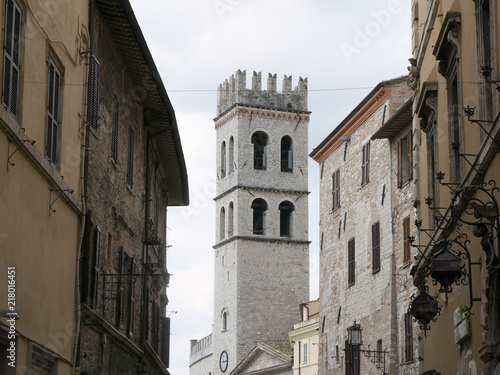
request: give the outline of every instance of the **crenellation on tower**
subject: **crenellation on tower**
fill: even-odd
[[[262,84],[261,76],[262,76],[261,72],[257,73],[254,70],[252,78],[252,90],[261,90]]]
[[[271,75],[273,74],[269,73],[267,83],[267,88],[268,92],[276,92],[277,90],[277,74]]]
[[[217,115],[218,116],[236,104],[258,107],[269,108],[288,111],[307,111],[308,104],[307,101],[307,78],[300,77],[296,88],[292,91],[292,76],[284,75],[282,83],[282,92],[277,92],[277,75],[269,74],[267,82],[267,90],[262,90],[262,73],[253,72],[251,89],[246,88],[246,71],[237,70],[230,78],[225,80],[222,87],[220,85],[218,92]]]

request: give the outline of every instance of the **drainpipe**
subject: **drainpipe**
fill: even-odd
[[[87,207],[86,201],[87,197],[88,187],[89,162],[90,124],[88,120],[90,115],[90,110],[88,103],[90,96],[90,85],[88,81],[92,75],[92,64],[89,63],[87,79],[87,91],[86,95],[87,109],[84,131],[83,158],[83,174],[81,182],[81,189],[82,215],[79,242],[77,249],[75,271],[75,292],[76,314],[75,331],[72,356],[73,370],[73,374],[76,375],[80,373],[81,326],[80,275],[80,259],[83,243],[84,230],[86,225]],[[89,3],[89,49],[87,55],[87,61],[90,62],[90,58],[93,53],[94,29],[95,7],[95,0],[90,0]]]

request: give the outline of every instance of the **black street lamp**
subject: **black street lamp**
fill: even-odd
[[[444,292],[451,292],[451,285],[459,279],[462,273],[462,266],[460,258],[455,252],[445,245],[445,246],[431,257],[430,262],[430,271],[431,275],[436,281],[440,283]]]

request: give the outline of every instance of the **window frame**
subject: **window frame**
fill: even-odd
[[[370,181],[369,175],[370,169],[370,141],[369,141],[363,145],[362,150],[362,163],[361,167],[362,173],[362,180],[361,185],[362,187],[369,183]]]
[[[98,129],[99,107],[99,87],[100,65],[94,54],[91,57],[89,77],[89,105],[88,120],[90,129],[96,133],[97,133]]]
[[[253,145],[253,162],[254,170],[267,170],[267,149],[269,137],[265,132],[257,131],[252,134],[251,141]]]
[[[410,217],[409,215],[403,219],[403,264],[406,265],[410,263],[411,261],[411,246],[409,238],[410,236]]]
[[[380,245],[380,222],[377,222],[372,225],[372,273],[374,273],[379,272],[381,268]]]
[[[49,57],[48,61],[47,82],[46,125],[45,150],[45,155],[48,161],[55,167],[57,167],[60,159],[60,119],[61,109],[63,80],[61,71],[53,59]]]
[[[413,149],[412,129],[409,132],[398,140],[398,187],[400,188],[413,179],[413,157],[412,153]]]
[[[252,201],[251,207],[253,211],[252,220],[253,220],[252,224],[252,230],[253,234],[258,235],[265,235],[265,212],[267,209],[267,202],[261,198],[257,198]]]
[[[291,137],[286,135],[281,138],[280,151],[280,166],[281,172],[293,172],[293,152],[292,148],[293,144],[293,141]]]
[[[113,95],[112,128],[111,151],[111,158],[113,162],[118,163],[118,143],[119,121],[119,102],[116,94]]]
[[[134,140],[135,136],[134,133],[134,129],[131,124],[129,124],[128,137],[128,149],[127,168],[127,172],[126,177],[127,185],[131,190],[133,186],[134,159]]]
[[[295,209],[294,205],[288,201],[284,201],[279,204],[280,220],[280,237],[292,237],[292,223],[293,225],[292,216]]]
[[[334,211],[340,208],[340,168],[339,168],[333,173],[332,178],[332,211]]]
[[[16,0],[8,0],[5,2],[4,33],[3,48],[4,52],[3,56],[2,97],[2,104],[7,108],[9,113],[16,119],[18,118],[20,103],[19,104],[21,73],[21,48],[23,27],[22,27],[24,15]],[[8,29],[9,22],[8,19],[10,13],[13,19],[12,26],[12,31],[10,35]],[[13,7],[9,13],[8,4],[12,4]],[[11,45],[11,51],[7,51]],[[15,86],[15,92],[12,91]]]
[[[413,336],[413,324],[412,315],[408,313],[405,316],[405,363],[410,363],[414,361],[414,357]]]
[[[349,287],[355,285],[355,281],[356,277],[355,270],[356,263],[355,258],[355,239],[353,236],[348,242],[348,265],[347,269],[348,273],[348,285]]]
[[[227,167],[227,150],[226,143],[224,140],[221,144],[220,157],[220,177],[222,178],[226,177]]]

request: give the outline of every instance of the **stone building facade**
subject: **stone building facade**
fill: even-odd
[[[412,110],[415,141],[416,212],[418,221],[413,224],[418,228],[416,259],[412,268],[413,283],[419,289],[411,301],[413,313],[426,333],[423,340],[422,370],[432,373],[468,375],[475,374],[491,375],[500,373],[500,343],[499,215],[498,199],[500,134],[498,85],[500,64],[498,47],[500,11],[496,1],[458,1],[438,0],[426,1],[414,0],[412,4],[412,54],[409,83],[415,91]],[[459,266],[444,280],[437,266],[444,256],[449,257],[445,264]],[[421,313],[416,302],[428,299],[428,309]]]
[[[381,82],[332,132],[310,155],[320,166],[320,347],[319,374],[378,374],[385,369],[385,373],[415,373],[413,359],[409,366],[403,354],[405,338],[404,314],[398,302],[408,285],[410,259],[403,260],[403,228],[401,216],[414,216],[412,208],[412,185],[408,180],[398,188],[397,145],[385,139],[372,138],[385,123],[395,116],[411,96],[411,90],[407,86],[405,76],[395,79]],[[348,343],[348,329],[358,325],[362,330],[363,345],[359,348]],[[360,350],[376,350],[370,359],[363,355]],[[406,155],[411,154],[411,147],[407,147]],[[409,128],[411,122],[405,122],[404,127]]]
[[[187,174],[174,112],[131,7],[128,1],[98,0],[91,4],[90,47],[88,51],[90,64],[86,172],[87,213],[80,272],[80,283],[82,318],[80,341],[80,366],[82,374],[168,374],[170,323],[166,315],[167,296],[166,291],[169,279],[166,262],[166,207],[188,205]]]
[[[310,113],[307,109],[307,79],[300,78],[297,88],[291,89],[291,77],[284,77],[282,93],[276,91],[276,75],[268,75],[267,91],[261,89],[261,73],[253,73],[251,88],[246,89],[246,72],[238,71],[219,87],[217,115],[214,121],[217,135],[216,243],[214,247],[215,276],[214,319],[212,338],[212,355],[196,362],[198,344],[192,341],[191,374],[232,372],[260,341],[285,340],[294,323],[299,320],[298,305],[308,300],[309,286],[307,158],[307,129]]]

